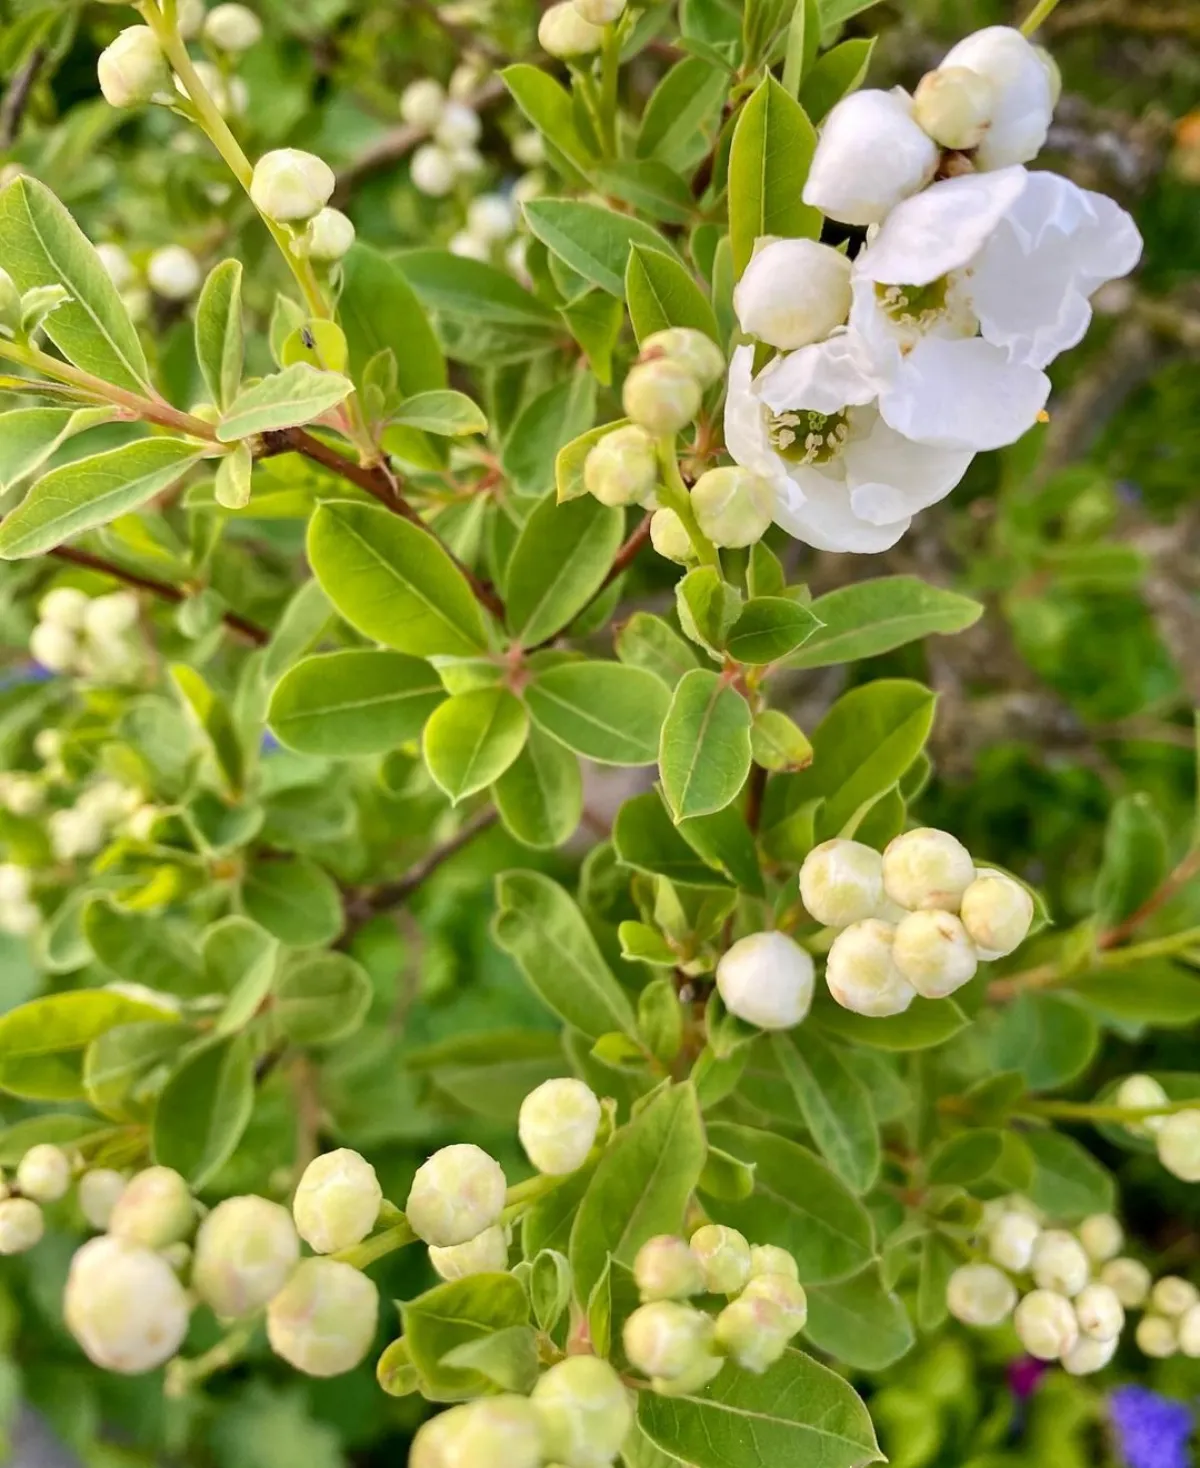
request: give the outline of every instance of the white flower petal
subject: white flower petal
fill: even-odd
[[[854,92],[837,103],[825,120],[802,195],[804,202],[843,223],[862,226],[880,222],[899,201],[921,189],[934,175],[940,150],[911,118],[912,101],[903,92],[868,89]]]
[[[1054,109],[1054,91],[1049,70],[1032,44],[1014,28],[993,25],[973,34],[954,46],[943,59],[942,67],[966,67],[987,76],[997,91],[990,126],[973,156],[978,167],[988,171],[1033,160],[1045,142]]]
[[[736,348],[730,360],[724,416],[725,447],[737,463],[769,480],[777,490],[785,489],[788,481],[787,466],[771,445],[763,403],[755,391],[752,379],[754,347],[746,345]]]
[[[877,395],[882,382],[872,369],[871,359],[864,344],[853,333],[843,332],[824,341],[804,347],[771,363],[760,375],[755,384],[756,393],[772,411],[801,410],[832,414],[851,404],[865,404]]]
[[[888,549],[900,539],[911,522],[907,516],[886,524],[874,524],[856,514],[848,488],[835,466],[806,466],[793,470],[792,493],[778,495],[774,517],[777,524],[795,538],[817,549],[836,552],[875,553]]]
[[[908,439],[887,424],[873,408],[853,411],[849,416],[851,435],[844,454],[846,474],[855,511],[874,524],[909,516],[945,498],[961,481],[973,457],[971,450],[942,448]]]

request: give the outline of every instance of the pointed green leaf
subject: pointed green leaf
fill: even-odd
[[[232,442],[253,435],[312,422],[346,398],[353,389],[352,381],[340,374],[323,371],[303,362],[298,362],[247,387],[237,394],[218,423],[215,433],[221,442]]]
[[[429,716],[446,697],[440,678],[426,661],[394,652],[369,649],[350,649],[305,659],[292,667],[273,690],[267,716],[268,724],[281,742],[300,752],[338,758],[384,753],[418,736]]]
[[[505,828],[520,842],[536,849],[552,849],[565,843],[577,828],[582,812],[582,778],[578,759],[572,752],[533,726],[522,752],[495,784],[492,794]]]
[[[793,1092],[813,1141],[832,1167],[858,1193],[864,1193],[874,1184],[880,1164],[880,1140],[869,1092],[854,1073],[853,1062],[807,1027],[801,1026],[786,1035],[773,1036],[772,1045],[781,1070]]]
[[[241,300],[243,268],[240,260],[230,259],[222,262],[211,271],[202,289],[196,308],[195,339],[197,359],[213,402],[223,409],[232,403],[240,386],[243,366],[244,332],[241,310]]]
[[[530,229],[551,251],[588,281],[615,296],[624,297],[626,268],[631,247],[637,243],[650,250],[675,255],[670,244],[650,226],[627,214],[620,214],[604,205],[564,198],[539,198],[526,203],[524,210]]]
[[[531,718],[542,730],[585,758],[612,765],[638,765],[655,763],[661,731],[670,701],[669,691],[659,678],[643,669],[616,663],[587,661],[563,664],[540,671],[524,691]]]
[[[717,673],[697,668],[680,679],[663,725],[659,761],[663,790],[676,821],[721,810],[737,796],[749,771],[751,760],[750,734],[751,714],[745,699]]]
[[[473,400],[460,392],[448,390],[436,390],[417,394],[405,400],[390,417],[390,423],[405,425],[442,436],[460,436],[486,433],[488,428],[487,418]]]
[[[536,647],[561,630],[588,604],[602,586],[623,536],[624,516],[620,510],[604,505],[590,495],[559,505],[551,495],[543,499],[527,519],[510,557],[506,577],[506,616],[511,634],[524,647]]]
[[[800,650],[788,658],[788,667],[817,668],[873,657],[933,634],[951,634],[973,625],[982,614],[983,606],[972,599],[929,584],[914,576],[894,576],[854,583],[820,597],[811,604],[812,613],[821,624]]]
[[[686,327],[701,331],[715,341],[720,342],[718,325],[711,304],[687,269],[675,259],[657,250],[650,250],[635,244],[630,251],[625,280],[625,289],[629,312],[639,343],[655,332],[671,327]]]
[[[528,716],[524,707],[507,688],[492,686],[456,694],[436,708],[425,724],[421,747],[427,767],[435,782],[455,803],[495,782],[520,754],[528,734]]]
[[[729,217],[735,276],[740,278],[751,258],[756,241],[764,236],[818,238],[821,230],[821,212],[803,203],[801,197],[816,144],[816,132],[800,105],[769,72],[742,109],[732,140],[729,164]]]
[[[192,1054],[169,1079],[156,1107],[151,1140],[153,1161],[179,1171],[196,1191],[203,1187],[234,1153],[250,1119],[254,1103],[254,1042],[248,1031],[210,1044]]]

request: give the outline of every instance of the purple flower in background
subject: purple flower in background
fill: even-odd
[[[1109,1396],[1110,1413],[1123,1463],[1129,1468],[1190,1468],[1192,1460],[1188,1447],[1194,1420],[1193,1412],[1188,1406],[1135,1384],[1114,1389]]]
[[[1008,1383],[1013,1395],[1020,1401],[1024,1401],[1033,1394],[1047,1369],[1047,1364],[1029,1356],[1025,1356],[1011,1362],[1008,1368]]]

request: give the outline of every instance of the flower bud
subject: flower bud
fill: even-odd
[[[112,642],[126,635],[136,626],[139,614],[139,604],[136,594],[127,591],[114,593],[89,600],[83,619],[84,630],[90,638],[97,642]]]
[[[615,507],[644,502],[654,493],[658,478],[658,466],[654,442],[643,428],[630,424],[603,435],[589,452],[584,464],[584,482],[588,492],[605,505]]]
[[[274,1352],[306,1375],[329,1377],[351,1370],[364,1359],[373,1341],[378,1313],[378,1293],[370,1278],[348,1264],[331,1258],[316,1257],[304,1259],[294,1270],[284,1287],[269,1301],[266,1320],[268,1340]]]
[[[126,253],[119,245],[109,242],[101,242],[94,247],[107,274],[118,291],[124,291],[134,282],[134,269]]]
[[[111,1236],[97,1236],[81,1246],[72,1259],[65,1290],[63,1312],[66,1325],[91,1361],[105,1370],[135,1375],[161,1366],[177,1352],[188,1330],[189,1306],[185,1291],[168,1263],[152,1250]]]
[[[257,15],[245,6],[237,3],[221,3],[208,12],[202,28],[203,38],[220,50],[232,53],[240,53],[256,45],[262,39],[263,27]]]
[[[478,149],[472,146],[462,146],[449,150],[448,155],[456,177],[468,178],[477,176],[483,172],[486,166],[483,156]]]
[[[601,26],[615,22],[625,11],[627,0],[574,0],[575,7],[581,16],[592,25]]]
[[[297,1229],[301,1238],[320,1254],[333,1253],[349,1247],[365,1238],[375,1228],[383,1196],[374,1168],[358,1152],[342,1148],[317,1157],[308,1165],[298,1185],[292,1207]]]
[[[896,927],[892,955],[896,965],[921,996],[931,999],[945,998],[954,993],[973,977],[977,966],[976,952],[961,921],[951,913],[935,910],[925,910],[907,914]]]
[[[514,231],[516,224],[513,207],[509,200],[500,194],[491,193],[477,196],[467,207],[467,225],[469,232],[479,239],[489,243],[499,242],[508,238]]]
[[[1012,1313],[1017,1297],[1015,1286],[1002,1271],[989,1264],[962,1265],[952,1273],[947,1283],[947,1306],[951,1314],[962,1323],[977,1327],[990,1327],[1000,1324]]]
[[[1145,1265],[1133,1258],[1121,1257],[1110,1261],[1103,1266],[1099,1274],[1100,1281],[1111,1287],[1125,1309],[1140,1308],[1148,1298],[1151,1286],[1151,1273]]]
[[[656,511],[651,517],[650,536],[652,545],[657,553],[667,559],[683,564],[695,559],[695,552],[686,528],[675,511],[663,508]]]
[[[250,187],[251,200],[264,216],[278,222],[307,221],[325,206],[333,192],[336,181],[334,173],[327,163],[316,155],[296,149],[278,149],[266,153],[255,165]]]
[[[734,291],[734,308],[743,331],[776,348],[788,351],[821,341],[847,320],[851,302],[851,261],[843,252],[810,239],[778,239],[759,246]]]
[[[35,1145],[26,1152],[17,1167],[16,1176],[17,1185],[23,1194],[37,1202],[48,1203],[61,1199],[67,1192],[71,1182],[71,1165],[65,1153],[58,1147],[49,1143]]]
[[[774,489],[769,481],[739,466],[727,466],[706,470],[697,481],[691,493],[692,506],[702,532],[717,546],[735,548],[750,546],[760,540],[770,525],[775,507]]]
[[[428,1250],[430,1262],[436,1273],[444,1280],[451,1281],[477,1274],[506,1272],[508,1265],[508,1242],[505,1228],[494,1225],[465,1243],[441,1248],[431,1245]]]
[[[348,216],[338,209],[326,205],[309,221],[305,237],[309,257],[315,261],[332,263],[344,257],[353,246],[356,236],[355,226]]]
[[[689,1244],[703,1271],[706,1291],[716,1294],[735,1295],[744,1289],[750,1278],[750,1247],[744,1236],[737,1230],[723,1225],[709,1224],[701,1227],[692,1234]]]
[[[485,263],[491,260],[491,249],[489,245],[463,229],[455,233],[449,241],[447,247],[451,253],[461,258],[473,259]]]
[[[124,29],[100,55],[97,65],[98,80],[102,94],[112,107],[125,108],[155,102],[171,101],[174,95],[171,72],[153,31],[148,26],[136,25]]]
[[[867,919],[845,928],[834,940],[826,959],[826,984],[832,996],[839,1005],[853,1012],[872,1017],[889,1016],[905,1012],[916,995],[915,990],[896,965],[893,954],[894,927],[877,919]]]
[[[537,1409],[529,1399],[515,1394],[504,1394],[467,1403],[444,1412],[423,1425],[413,1443],[408,1468],[539,1468],[543,1460],[542,1426]]]
[[[592,54],[601,48],[604,37],[603,29],[587,21],[571,0],[560,0],[560,3],[553,4],[542,14],[538,28],[538,41],[544,51],[553,58],[566,59]]]
[[[1124,1325],[1125,1313],[1119,1299],[1111,1287],[1100,1282],[1093,1282],[1085,1285],[1075,1298],[1074,1305],[1079,1326],[1083,1335],[1096,1340],[1105,1341],[1117,1339]]]
[[[42,622],[35,626],[30,636],[29,648],[32,658],[49,672],[60,673],[69,671],[74,665],[78,652],[78,645],[74,634],[61,626],[48,622]]]
[[[84,618],[90,599],[84,592],[74,587],[60,586],[54,588],[43,596],[38,606],[38,614],[42,624],[50,624],[71,632],[83,630]]]
[[[633,1273],[643,1302],[679,1299],[704,1292],[705,1286],[704,1272],[699,1261],[683,1239],[669,1235],[660,1235],[650,1239],[639,1250],[634,1262]]]
[[[1039,1360],[1048,1361],[1059,1359],[1073,1349],[1079,1338],[1078,1325],[1071,1302],[1062,1295],[1045,1289],[1035,1289],[1024,1297],[1016,1307],[1013,1322],[1018,1337],[1027,1351]]]
[[[1161,1316],[1148,1314],[1143,1316],[1137,1325],[1135,1332],[1135,1340],[1138,1347],[1144,1354],[1152,1358],[1165,1359],[1174,1355],[1179,1347],[1178,1331],[1176,1322]]]
[[[456,172],[452,158],[444,149],[435,144],[429,143],[417,149],[411,157],[410,174],[415,189],[429,197],[438,198],[446,196],[453,190],[456,179]]]
[[[741,1368],[759,1374],[780,1359],[791,1336],[782,1311],[772,1300],[743,1295],[722,1309],[715,1321],[715,1342],[724,1353]]]
[[[446,95],[442,86],[435,79],[426,77],[415,80],[406,87],[400,96],[399,109],[402,120],[413,127],[431,131],[435,128],[446,105]]]
[[[558,1362],[540,1377],[530,1396],[542,1422],[545,1458],[566,1468],[601,1468],[615,1459],[631,1427],[633,1415],[626,1390],[613,1366],[597,1357],[577,1354]]]
[[[102,1231],[108,1228],[113,1210],[126,1187],[126,1179],[121,1173],[111,1169],[101,1168],[89,1170],[81,1176],[78,1187],[78,1198],[81,1210],[87,1222],[94,1228]]]
[[[1089,1375],[1099,1371],[1109,1364],[1115,1354],[1119,1341],[1117,1337],[1101,1341],[1086,1336],[1080,1338],[1074,1347],[1063,1355],[1060,1363],[1069,1374],[1077,1376]]]
[[[1034,907],[1032,897],[1020,883],[1002,873],[980,868],[975,878],[967,887],[962,896],[960,917],[981,959],[989,961],[1011,954],[1024,940],[1032,923]]]
[[[987,131],[996,102],[996,89],[989,78],[965,66],[943,66],[923,76],[914,94],[913,118],[941,147],[956,150],[971,150],[978,146]]]
[[[751,1245],[751,1280],[766,1275],[780,1275],[798,1281],[799,1273],[795,1258],[785,1249],[772,1245]]]
[[[923,187],[935,176],[940,150],[911,117],[911,101],[903,94],[868,89],[852,93],[837,103],[825,120],[802,195],[804,202],[841,223],[863,226],[881,222],[894,206]]]
[[[0,1203],[0,1256],[13,1255],[27,1251],[39,1243],[44,1231],[44,1220],[42,1211],[38,1204],[30,1199],[5,1197]]]
[[[975,868],[969,853],[957,839],[947,832],[930,828],[918,828],[902,834],[890,842],[883,853],[882,869],[885,892],[892,901],[909,910],[939,909],[957,913],[963,893],[975,878]]]
[[[287,1209],[262,1197],[250,1195],[230,1198],[219,1203],[203,1220],[197,1233],[191,1283],[197,1294],[223,1319],[235,1319],[259,1309],[283,1288],[300,1257],[299,1238]]]
[[[712,1318],[702,1311],[670,1300],[659,1300],[639,1306],[626,1320],[623,1331],[625,1353],[634,1367],[649,1377],[673,1380],[691,1372],[699,1360],[711,1355],[714,1330]]]
[[[147,280],[152,290],[164,299],[176,301],[186,300],[195,294],[201,283],[201,271],[198,263],[189,250],[179,245],[168,245],[153,252],[147,264]]]
[[[545,142],[541,134],[536,129],[527,129],[515,135],[511,140],[511,150],[516,161],[525,169],[536,169],[546,161],[546,153]]]
[[[698,381],[684,366],[667,358],[657,358],[651,361],[635,364],[626,377],[623,389],[623,403],[626,416],[657,438],[676,434],[695,419],[700,410],[702,399],[702,390]]]
[[[8,862],[0,864],[0,903],[9,904],[19,903],[27,899],[30,891],[30,875],[27,868]]]
[[[435,130],[436,142],[451,153],[460,148],[472,147],[480,139],[482,128],[477,112],[471,107],[460,101],[451,101],[444,107]]]
[[[1016,1273],[1023,1273],[1029,1268],[1035,1244],[1041,1231],[1036,1221],[1019,1212],[1010,1211],[1004,1213],[993,1223],[988,1238],[989,1253],[992,1260],[1003,1268]]]
[[[530,1160],[540,1173],[558,1176],[576,1171],[586,1159],[594,1143],[601,1116],[600,1102],[586,1084],[572,1077],[546,1081],[525,1097],[519,1111],[518,1132],[521,1143]]]
[[[1165,1275],[1155,1283],[1150,1293],[1150,1308],[1162,1315],[1172,1317],[1182,1316],[1200,1300],[1200,1293],[1191,1282],[1177,1275]]]
[[[1162,1121],[1155,1133],[1156,1148],[1160,1162],[1169,1172],[1187,1182],[1200,1182],[1200,1109],[1191,1108],[1155,1120]]]
[[[828,927],[842,928],[874,916],[883,898],[882,875],[882,858],[878,852],[860,842],[838,838],[821,843],[809,852],[800,868],[799,881],[800,895],[805,908],[816,921]]]
[[[640,345],[639,360],[643,362],[664,358],[686,369],[704,390],[715,383],[725,372],[725,356],[715,342],[705,333],[694,328],[680,327],[669,327],[651,334]]]
[[[1191,1358],[1200,1357],[1200,1303],[1189,1308],[1178,1321],[1178,1345],[1183,1354]]]
[[[752,1274],[739,1299],[745,1300],[768,1300],[780,1313],[789,1338],[803,1329],[808,1318],[808,1305],[806,1291],[792,1275],[783,1273]],[[752,1270],[755,1250],[752,1247]]]
[[[814,963],[810,954],[786,934],[774,930],[750,935],[737,941],[721,956],[716,968],[716,984],[722,1000],[731,1014],[765,1030],[788,1029],[800,1023],[809,1014],[814,986]]]
[[[201,33],[206,13],[203,0],[176,0],[176,27],[183,40],[195,40]]]
[[[1117,1219],[1111,1214],[1096,1214],[1084,1219],[1077,1231],[1080,1240],[1089,1258],[1095,1263],[1104,1263],[1118,1255],[1124,1243],[1123,1229]]]
[[[453,1144],[434,1153],[416,1172],[406,1204],[407,1221],[423,1242],[441,1247],[467,1242],[498,1222],[505,1203],[506,1181],[498,1162],[474,1144]]]
[[[968,68],[984,78],[993,86],[988,125],[976,147],[973,161],[979,169],[989,170],[1032,161],[1045,142],[1054,110],[1054,90],[1051,75],[1036,49],[1017,29],[992,25],[965,38],[947,53],[940,69]]]
[[[163,1166],[154,1166],[138,1173],[128,1182],[110,1216],[109,1231],[114,1237],[152,1249],[159,1249],[188,1237],[195,1226],[195,1206],[186,1181],[178,1172]]]
[[[1114,1104],[1121,1109],[1136,1110],[1167,1106],[1169,1099],[1161,1084],[1148,1075],[1134,1074],[1122,1081],[1113,1098]],[[1168,1118],[1163,1115],[1124,1123],[1126,1130],[1135,1136],[1148,1137],[1159,1131]]]
[[[1035,1281],[1039,1288],[1073,1297],[1084,1287],[1090,1275],[1090,1263],[1082,1246],[1074,1236],[1065,1230],[1052,1229],[1041,1232],[1033,1247],[1031,1269]]]

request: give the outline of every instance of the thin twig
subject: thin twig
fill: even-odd
[[[597,596],[630,567],[650,538],[651,514],[646,514],[634,530],[618,549],[612,564],[599,589]]]
[[[358,926],[377,914],[402,905],[416,890],[446,862],[472,842],[475,837],[496,824],[499,815],[493,807],[487,807],[476,813],[449,839],[429,852],[396,880],[366,889],[351,897],[347,903],[347,915],[353,925]]]
[[[23,117],[33,88],[46,56],[45,48],[37,47],[30,53],[22,67],[15,73],[0,105],[0,149],[8,150],[17,141]]]

